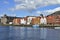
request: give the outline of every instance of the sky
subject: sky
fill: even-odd
[[[57,11],[60,11],[60,0],[0,0],[0,16],[4,16],[2,15],[7,14],[9,16],[16,16],[20,17],[29,16],[38,16],[42,13],[44,16],[48,15]]]

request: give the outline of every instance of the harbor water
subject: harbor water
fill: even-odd
[[[32,27],[23,27],[11,26],[0,26],[0,40],[60,40],[60,29],[54,29],[42,28],[38,28],[34,27],[36,28]]]

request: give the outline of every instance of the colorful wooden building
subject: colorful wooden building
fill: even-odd
[[[60,11],[56,11],[58,12],[55,12],[47,16],[47,23],[50,24],[60,24]]]
[[[34,24],[32,25],[36,24],[40,24],[40,21],[41,17],[35,17],[37,18],[33,18],[31,22],[31,24]]]
[[[13,19],[13,24],[18,25],[20,24],[20,20],[22,20],[20,18],[17,18]]]

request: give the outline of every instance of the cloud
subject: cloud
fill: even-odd
[[[35,9],[36,8],[34,4],[34,1],[27,2],[29,1],[26,0],[20,4],[18,4],[14,7],[18,10],[21,9],[30,9],[28,10]]]
[[[56,7],[58,8],[47,10],[45,11],[47,12],[53,12],[60,11],[60,7]]]
[[[16,2],[23,1],[21,0],[13,0]]]
[[[41,13],[45,15],[48,15],[53,13],[57,11],[60,11],[60,7],[56,7],[58,8],[48,10],[40,11],[36,11],[37,14],[41,14]]]
[[[26,9],[25,4],[19,4],[14,7],[18,10],[19,9],[25,9],[25,7]]]
[[[13,0],[18,3],[20,2],[20,4],[17,4],[16,7],[18,9],[36,9],[37,7],[48,6],[46,5],[56,4],[60,4],[60,0]]]
[[[8,10],[12,11],[12,12],[16,10],[15,8],[8,8]]]
[[[4,4],[9,4],[9,2],[8,1],[4,1]]]
[[[15,4],[15,6],[16,7],[9,9],[13,11],[16,10],[29,10],[27,11],[35,10],[39,7],[48,6],[49,5],[56,4],[60,4],[60,0],[14,0]],[[49,12],[50,12],[50,11],[49,10]]]
[[[15,0],[15,2],[20,2],[20,4],[18,4],[15,6],[16,10],[23,9],[29,10],[36,9],[35,2],[31,0]]]

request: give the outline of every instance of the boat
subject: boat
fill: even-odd
[[[39,28],[39,25],[38,24],[34,24],[33,26],[32,24],[33,28]]]

